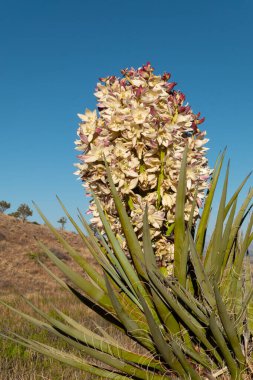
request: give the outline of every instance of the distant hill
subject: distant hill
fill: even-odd
[[[38,264],[36,260],[38,254],[42,261],[46,262],[50,269],[52,269],[58,274],[60,272],[54,270],[55,266],[51,262],[42,252],[42,250],[38,245],[36,239],[41,241],[60,258],[73,267],[77,268],[76,264],[69,258],[66,252],[58,242],[48,228],[44,225],[39,225],[29,222],[22,222],[14,217],[0,214],[0,295],[11,293],[16,290],[25,294],[37,292],[54,292],[59,286]],[[59,231],[72,246],[90,260],[92,260],[88,251],[81,239],[78,235],[72,232],[64,231]]]
[[[16,291],[24,294],[41,293],[54,293],[59,286],[38,264],[36,260],[38,254],[40,259],[46,263],[48,267],[63,278],[64,277],[51,262],[42,251],[37,242],[36,239],[41,241],[60,258],[74,268],[81,272],[82,271],[71,259],[50,231],[46,225],[39,225],[29,222],[22,222],[14,217],[6,215],[0,213],[0,295],[6,294],[10,294]],[[86,257],[89,262],[95,263],[91,255],[79,236],[72,232],[58,230],[76,250]],[[250,248],[250,253],[253,254],[253,244]],[[252,260],[253,263],[253,256],[251,256]]]

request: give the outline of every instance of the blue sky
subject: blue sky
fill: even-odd
[[[208,157],[212,166],[219,151],[227,145],[231,164],[230,193],[253,167],[252,151],[253,53],[252,43],[253,29],[252,19],[253,5],[252,0],[228,1],[172,1],[168,0],[144,1],[99,0],[95,1],[74,0],[70,1],[58,0],[14,1],[0,1],[0,36],[1,44],[0,77],[1,132],[0,167],[1,177],[0,198],[11,202],[13,212],[21,202],[30,204],[34,199],[54,224],[62,214],[54,195],[60,196],[74,216],[78,207],[84,211],[88,208],[81,183],[73,174],[77,153],[74,149],[78,119],[76,115],[86,108],[95,108],[94,89],[99,77],[110,75],[120,75],[120,69],[131,66],[138,67],[150,60],[157,73],[168,71],[172,73],[172,80],[178,83],[177,88],[184,92],[195,113],[200,111],[207,121],[202,125],[210,139]],[[33,219],[40,220],[35,212]]]

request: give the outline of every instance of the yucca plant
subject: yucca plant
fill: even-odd
[[[248,248],[253,239],[252,229],[253,217],[250,213],[253,190],[251,189],[238,211],[236,207],[238,197],[248,177],[241,184],[231,198],[227,200],[229,165],[226,172],[214,230],[209,241],[206,241],[207,227],[214,195],[224,158],[224,153],[217,160],[201,218],[193,234],[192,226],[194,203],[187,228],[184,222],[185,185],[187,164],[187,147],[182,162],[177,193],[175,221],[175,267],[174,276],[167,276],[157,265],[151,242],[147,208],[143,216],[143,245],[141,246],[122,202],[113,182],[109,167],[106,163],[107,177],[110,189],[118,214],[131,257],[127,259],[97,198],[93,195],[105,231],[104,235],[98,234],[96,238],[86,221],[80,213],[80,219],[88,233],[88,237],[69,214],[60,200],[62,208],[97,262],[97,266],[93,266],[71,246],[66,241],[50,223],[38,208],[39,213],[52,232],[87,275],[83,276],[72,269],[40,242],[45,252],[55,265],[64,273],[68,280],[64,282],[41,263],[42,267],[63,287],[114,327],[128,336],[136,345],[136,351],[127,349],[100,327],[100,333],[96,333],[79,324],[69,316],[55,308],[57,318],[45,313],[27,300],[30,305],[44,321],[34,318],[15,309],[3,302],[2,303],[31,323],[42,328],[59,337],[80,351],[80,355],[76,356],[30,339],[16,335],[1,335],[31,349],[56,359],[68,365],[107,379],[218,379],[249,379],[253,377],[252,343],[253,327],[252,274]],[[94,357],[100,364],[91,364],[85,357]],[[243,222],[249,219],[248,226],[240,233]]]
[[[52,232],[84,272],[84,276],[72,269],[40,242],[46,254],[68,279],[64,282],[40,262],[41,266],[63,287],[132,341],[135,349],[131,350],[100,327],[98,333],[90,330],[56,308],[53,316],[45,313],[27,300],[28,304],[42,317],[43,321],[21,312],[4,303],[8,307],[31,323],[47,330],[81,352],[76,356],[30,339],[13,334],[5,337],[64,363],[107,379],[216,379],[249,379],[253,377],[252,350],[253,325],[252,276],[248,248],[253,239],[252,229],[253,217],[250,213],[253,193],[251,189],[241,207],[237,208],[238,197],[248,178],[244,180],[231,198],[227,200],[229,165],[227,169],[213,232],[208,242],[206,238],[213,200],[224,159],[224,152],[218,158],[209,184],[210,171],[205,154],[205,133],[197,129],[203,120],[184,103],[185,96],[179,91],[174,91],[175,82],[169,83],[170,74],[155,76],[149,63],[138,69],[122,70],[123,78],[110,77],[102,78],[96,92],[100,116],[88,110],[82,115],[77,146],[81,153],[77,173],[93,197],[89,209],[93,212],[92,229],[80,212],[79,218],[87,233],[83,231],[70,215],[60,200],[61,206],[96,262],[95,267],[67,243],[36,206],[39,213]],[[87,356],[94,358],[99,364],[88,362]],[[199,219],[199,212],[203,201],[203,211]]]

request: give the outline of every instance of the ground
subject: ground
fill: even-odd
[[[0,299],[25,312],[33,313],[20,297],[21,293],[45,311],[50,312],[52,304],[87,326],[91,326],[95,316],[71,295],[61,288],[40,266],[37,262],[37,256],[52,270],[64,280],[64,277],[54,266],[38,246],[38,240],[42,242],[61,259],[73,268],[81,272],[80,268],[70,259],[67,253],[57,241],[47,226],[35,224],[31,222],[22,222],[11,216],[0,214]],[[0,337],[0,380],[35,380],[39,379],[50,380],[64,380],[95,379],[94,377],[68,367],[30,351]],[[23,336],[38,340],[48,344],[56,346],[61,349],[72,350],[64,344],[51,336],[47,332],[31,326],[4,306],[0,305],[0,331],[6,333],[13,331]],[[61,234],[74,248],[91,262],[94,262],[92,258],[79,235],[73,232],[58,230]]]

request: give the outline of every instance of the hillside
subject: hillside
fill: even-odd
[[[34,224],[30,222],[22,222],[13,217],[2,214],[0,214],[0,295],[12,293],[18,291],[24,294],[30,294],[38,292],[43,293],[54,292],[59,286],[55,282],[40,266],[36,260],[37,255],[52,269],[58,274],[57,270],[47,257],[42,253],[42,249],[38,245],[36,239],[41,241],[60,258],[75,268],[75,263],[68,257],[67,253],[57,241],[50,231],[47,226]],[[60,231],[66,240],[79,252],[90,259],[90,257],[80,237],[76,233],[65,231]]]

